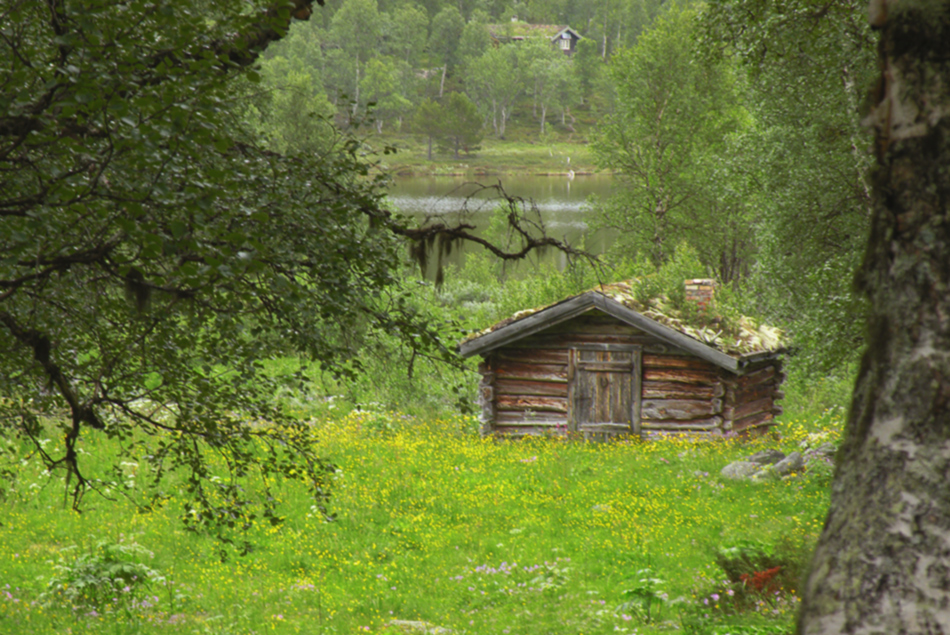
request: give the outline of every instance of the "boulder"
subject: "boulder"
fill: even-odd
[[[740,480],[764,481],[764,480],[785,478],[791,475],[800,473],[805,469],[806,459],[800,452],[793,452],[787,455],[777,450],[764,450],[753,455],[747,460],[730,463],[721,470],[721,475],[725,478]],[[814,455],[824,457],[824,455]]]
[[[804,461],[801,453],[796,451],[790,454],[777,463],[772,466],[772,470],[781,477],[794,473],[798,473],[802,471],[804,467]]]
[[[828,465],[833,466],[837,452],[837,448],[833,443],[827,442],[816,447],[806,450],[803,457],[806,466],[816,461],[822,462]]]
[[[762,465],[749,461],[736,461],[725,466],[721,471],[721,475],[726,478],[737,480],[745,479],[750,477],[760,471]]]
[[[776,464],[786,458],[786,455],[782,452],[776,449],[769,449],[757,452],[748,458],[748,461],[760,465],[769,465]]]

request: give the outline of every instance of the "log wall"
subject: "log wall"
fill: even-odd
[[[781,359],[770,359],[749,368],[740,376],[728,376],[725,381],[726,391],[724,396],[723,429],[744,436],[758,434],[767,430],[774,422],[775,417],[782,413],[782,407],[776,402],[785,396],[780,387],[785,378]]]
[[[721,434],[722,428],[722,413],[725,388],[721,375],[724,371],[709,362],[687,354],[680,354],[676,351],[670,351],[664,354],[648,353],[643,354],[643,379],[641,389],[643,400],[641,410],[641,437],[648,438],[686,434],[699,437]]]
[[[763,361],[739,377],[711,363],[674,348],[639,330],[602,313],[594,311],[560,324],[491,352],[479,368],[482,378],[479,392],[483,432],[511,436],[538,434],[566,434],[569,429],[569,352],[572,347],[605,345],[636,346],[641,350],[642,377],[641,381],[640,436],[647,438],[676,434],[695,436],[718,436],[730,431],[747,435],[766,429],[781,410],[774,402],[782,396],[778,387],[784,377],[778,360]]]

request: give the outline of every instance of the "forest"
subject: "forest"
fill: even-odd
[[[853,293],[850,272],[857,266],[869,226],[870,192],[865,180],[872,165],[870,138],[859,114],[874,72],[875,40],[860,2],[794,3],[780,11],[757,2],[670,3],[657,1],[416,3],[345,0],[294,26],[286,39],[268,48],[261,63],[261,83],[247,115],[276,150],[320,150],[340,129],[359,130],[370,153],[376,152],[382,164],[426,172],[426,161],[477,157],[482,146],[494,157],[517,154],[527,145],[573,147],[574,165],[554,164],[553,171],[591,169],[610,174],[622,185],[613,196],[589,202],[588,226],[619,236],[601,260],[611,267],[638,260],[656,268],[669,262],[678,246],[687,245],[700,261],[696,275],[710,275],[741,298],[742,309],[789,330],[802,368],[811,376],[845,377],[860,348],[862,300]],[[581,37],[568,55],[550,38],[567,27]],[[497,169],[518,172],[517,158]]]
[[[0,540],[0,632],[188,632],[730,633],[945,632],[947,501],[940,494],[947,469],[948,286],[946,85],[950,16],[946,3],[838,0],[590,1],[251,0],[245,3],[88,0],[0,0]],[[475,361],[460,357],[460,345],[515,316],[621,280],[632,302],[660,302],[656,320],[701,319],[690,350],[705,350],[725,335],[769,333],[781,344],[755,381],[717,393],[719,374],[678,393],[708,397],[694,412],[767,417],[767,434],[751,438],[724,432],[708,442],[674,436],[654,442],[627,434],[599,444],[560,429],[521,440],[484,436],[475,408],[483,394]],[[439,218],[404,215],[389,198],[396,175],[450,172],[472,178],[597,171],[613,180],[612,192],[584,203],[585,226],[611,236],[601,254],[557,236],[536,204],[495,189],[486,215],[462,209]],[[726,468],[777,454],[802,461],[789,471],[766,468],[747,481],[726,476]],[[714,301],[697,309],[685,299],[684,279],[715,280]],[[695,378],[711,374],[664,348],[651,364],[678,364]],[[634,385],[642,349],[629,345],[622,371]],[[581,359],[588,371],[615,372],[618,360]],[[673,394],[656,374],[649,389]]]

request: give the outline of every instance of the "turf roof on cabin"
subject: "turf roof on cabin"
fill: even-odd
[[[639,280],[634,279],[599,286],[556,303],[521,311],[466,338],[463,342],[471,342],[540,312],[589,293],[598,293],[656,322],[692,338],[705,345],[734,357],[742,357],[759,353],[777,353],[784,350],[786,343],[780,330],[766,325],[761,325],[751,318],[742,315],[737,319],[727,319],[720,315],[697,312],[688,315],[674,307],[666,296],[655,296],[644,302],[637,299],[636,290]]]

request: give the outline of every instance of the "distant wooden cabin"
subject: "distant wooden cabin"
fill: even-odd
[[[707,319],[708,325],[689,324],[657,299],[644,304],[636,300],[636,280],[603,286],[541,309],[522,312],[477,334],[459,345],[462,356],[482,355],[479,398],[484,433],[502,435],[568,434],[601,439],[616,435],[632,435],[647,438],[673,434],[708,437],[730,434],[752,435],[766,431],[781,411],[782,347],[780,331],[742,319],[717,331],[717,319]],[[707,280],[688,280],[686,297],[701,304],[710,302],[714,282]]]
[[[532,38],[546,37],[554,47],[570,56],[575,52],[577,43],[582,37],[578,32],[566,25],[552,25],[530,24],[514,20],[509,23],[488,25],[489,33],[494,43],[499,44],[521,41]]]

